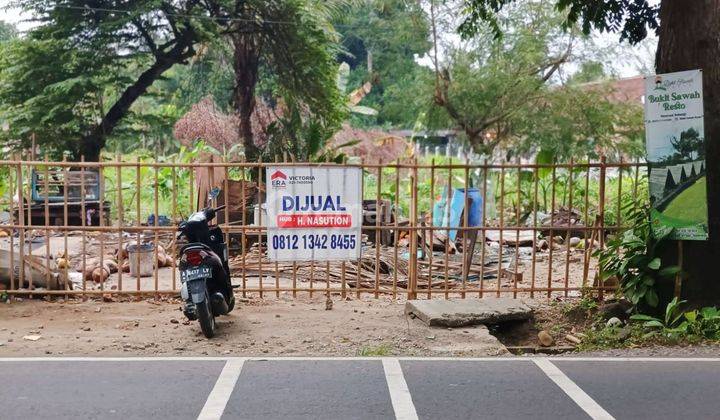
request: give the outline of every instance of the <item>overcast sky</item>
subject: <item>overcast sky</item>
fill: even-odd
[[[26,22],[22,21],[27,18],[21,14],[17,9],[6,9],[7,5],[9,4],[9,0],[0,0],[0,20],[7,22],[13,23],[22,31],[29,29],[33,24]]]

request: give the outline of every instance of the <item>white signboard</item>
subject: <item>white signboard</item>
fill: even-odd
[[[705,150],[702,70],[694,70],[645,77],[645,116],[647,159],[650,169],[650,190],[653,209],[654,229],[673,229],[669,238],[684,240],[707,240],[707,212],[706,183],[704,167]]]
[[[268,257],[274,261],[334,261],[359,259],[361,250],[362,203],[362,173],[360,168],[352,168],[299,166],[287,167],[267,167],[266,176],[267,192],[266,196],[268,239]]]
[[[645,77],[645,110],[647,153],[650,161],[654,162],[672,155],[677,152],[671,143],[673,137],[678,138],[683,130],[690,128],[697,130],[704,134],[703,123],[702,72],[696,70]]]

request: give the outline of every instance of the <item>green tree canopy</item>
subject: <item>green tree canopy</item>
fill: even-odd
[[[0,20],[0,42],[7,41],[16,37],[17,35],[17,28],[13,24]]]
[[[270,96],[270,105],[275,105],[277,98],[282,98],[289,113],[298,112],[324,126],[338,126],[343,117],[343,99],[336,84],[337,70],[335,59],[339,47],[337,36],[330,22],[331,17],[343,3],[335,1],[297,0],[209,0],[206,4],[211,15],[219,25],[221,34],[229,40],[231,46],[234,77],[231,101],[240,123],[239,129],[247,158],[254,159],[262,153],[265,145],[258,143],[254,137],[251,118],[259,97],[266,93]]]
[[[554,0],[555,7],[567,16],[564,25],[567,29],[579,23],[584,33],[588,35],[593,28],[602,32],[620,32],[621,39],[636,43],[646,38],[649,30],[657,30],[659,26],[659,14],[660,6],[649,0]],[[489,25],[495,34],[500,36],[503,32],[498,15],[504,8],[513,4],[517,0],[463,0],[465,13],[464,20],[459,29],[462,35],[468,37],[478,33]]]
[[[437,64],[434,98],[435,105],[444,112],[438,117],[445,116],[448,125],[459,127],[472,147],[479,153],[488,153],[509,134],[511,118],[541,100],[549,80],[555,75],[562,65],[570,59],[574,40],[573,35],[565,35],[558,29],[562,16],[541,3],[527,3],[509,8],[502,22],[508,35],[498,39],[488,30],[474,36],[469,47],[451,50],[445,62]]]
[[[605,97],[611,86],[610,82],[590,87],[586,86],[568,85],[551,89],[544,94],[542,100],[518,113],[512,120],[512,129],[508,141],[512,152],[522,154],[534,151],[541,151],[559,161],[566,161],[585,158],[598,159],[601,155],[616,160],[622,157],[640,157],[644,155],[644,127],[643,110],[640,104],[632,103],[614,102]]]
[[[679,138],[674,137],[671,141],[672,146],[676,149],[681,159],[685,161],[690,160],[696,157],[704,157],[704,140],[696,128],[692,128],[682,131]]]
[[[431,47],[428,17],[419,2],[403,0],[365,0],[350,3],[333,22],[340,34],[344,50],[339,59],[350,64],[351,70],[348,86],[359,86],[368,81],[374,83],[371,92],[363,99],[363,103],[379,111],[376,118],[362,117],[358,123],[365,122],[381,125],[411,126],[417,117],[417,110],[397,94],[412,88],[419,74],[428,71],[416,62],[416,57],[424,55]]]
[[[1,134],[8,141],[15,140],[26,146],[32,133],[36,134],[39,144],[47,146],[46,151],[68,151],[77,159],[81,154],[90,160],[97,160],[109,134],[128,127],[122,120],[131,113],[131,107],[163,73],[176,64],[185,62],[195,54],[195,44],[212,33],[213,27],[196,0],[125,1],[115,0],[94,1],[74,0],[70,2],[57,0],[15,0],[12,5],[34,14],[38,26],[29,31],[26,37],[9,43],[0,59],[0,113],[8,122],[10,130]]]

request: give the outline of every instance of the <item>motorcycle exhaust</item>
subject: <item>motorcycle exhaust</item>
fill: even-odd
[[[218,292],[212,294],[210,298],[212,310],[215,315],[225,315],[229,312],[229,308],[223,294]]]

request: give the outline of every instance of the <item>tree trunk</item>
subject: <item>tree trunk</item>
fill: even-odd
[[[147,90],[161,75],[175,64],[180,63],[194,55],[193,44],[195,40],[194,32],[187,30],[183,36],[178,38],[175,46],[165,54],[158,56],[152,66],[143,72],[134,83],[126,88],[121,95],[103,117],[102,121],[81,139],[80,153],[84,156],[86,161],[99,161],[101,150],[105,146],[106,138],[126,115],[134,102],[147,91]]]
[[[260,154],[259,148],[255,145],[251,122],[251,117],[255,108],[255,88],[258,80],[259,62],[259,48],[252,35],[242,34],[237,34],[233,37],[235,85],[232,97],[234,106],[239,118],[239,133],[243,143],[246,160],[255,160]]]
[[[717,278],[717,259],[720,255],[720,0],[695,0],[691,1],[661,0],[659,42],[656,60],[657,74],[697,69],[701,69],[703,73],[707,182],[707,189],[709,232],[709,241],[687,241],[683,243],[683,268],[686,274],[682,288],[682,296],[695,304],[717,304],[720,299],[720,282]],[[671,246],[668,257],[677,258],[677,248]]]

